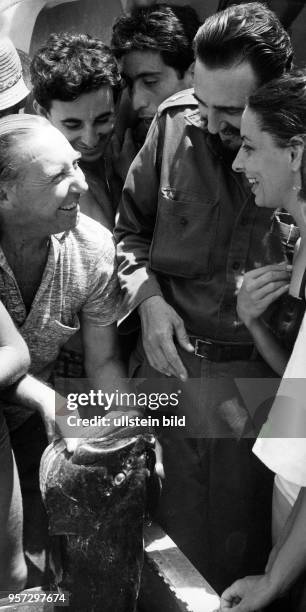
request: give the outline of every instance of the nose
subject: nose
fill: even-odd
[[[219,130],[220,121],[220,117],[219,112],[215,109],[208,109],[207,112],[207,127],[208,131],[212,134],[217,134]]]
[[[89,148],[93,148],[96,147],[99,141],[99,134],[97,130],[94,125],[85,125],[81,135],[82,143]]]
[[[134,111],[138,112],[142,109],[146,108],[149,104],[150,100],[148,95],[144,90],[140,83],[136,82],[133,86],[131,93],[131,97],[132,105]]]
[[[238,173],[244,172],[244,163],[242,147],[241,146],[232,164],[232,169],[236,172],[240,172]]]
[[[85,179],[84,173],[82,171],[80,167],[77,167],[74,171],[74,175],[70,184],[70,191],[82,194],[83,193],[85,193],[88,189],[88,185]]]

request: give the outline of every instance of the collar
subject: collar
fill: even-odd
[[[51,235],[51,241],[53,241],[53,239],[57,240],[59,242],[63,242],[66,237],[69,233],[70,230],[68,230],[63,232]]]

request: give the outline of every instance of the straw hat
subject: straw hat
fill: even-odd
[[[11,40],[7,37],[1,37],[0,40],[0,112],[15,105],[26,97],[30,93],[24,82],[22,74],[22,68],[19,56]]]

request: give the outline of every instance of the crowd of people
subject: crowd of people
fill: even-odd
[[[55,416],[55,405],[66,405],[56,386],[57,374],[68,379],[86,379],[91,388],[130,391],[129,379],[150,380],[151,389],[182,393],[176,409],[161,405],[156,413],[186,418],[184,431],[179,434],[176,428],[157,428],[156,435],[162,449],[164,481],[155,519],[221,596],[221,610],[248,612],[264,609],[303,612],[306,604],[306,471],[306,418],[300,382],[305,378],[306,236],[305,136],[306,132],[306,71],[294,69],[294,51],[288,33],[272,10],[260,2],[224,3],[202,23],[193,7],[138,1],[114,22],[110,46],[86,33],[54,33],[32,54],[30,67],[31,83],[24,83],[20,58],[9,37],[0,36],[0,319],[0,524],[0,591],[6,593],[48,583],[48,523],[40,495],[38,474],[41,455],[54,436],[61,436],[72,454],[78,442]],[[300,234],[291,264],[273,210],[285,208]],[[264,401],[254,401],[254,389],[268,388]]]

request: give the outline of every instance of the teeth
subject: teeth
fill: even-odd
[[[256,179],[250,178],[248,178],[249,183],[253,184],[257,183]]]
[[[62,210],[71,210],[75,208],[77,204],[74,202],[70,204],[65,206],[66,207],[61,207]]]

